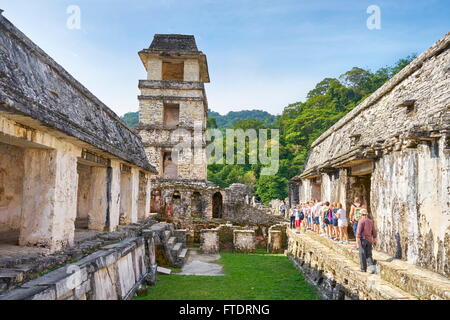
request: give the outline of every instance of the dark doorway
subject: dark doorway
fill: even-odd
[[[318,180],[314,179],[311,182],[311,198],[314,200],[322,201],[322,194],[321,190],[322,184],[321,186],[321,181],[316,181]]]
[[[213,218],[220,219],[222,218],[223,212],[223,198],[221,193],[219,192],[218,192],[214,194],[213,199]]]
[[[202,198],[200,193],[198,192],[194,192],[192,196],[191,203],[191,216],[194,217],[203,217],[204,213],[204,208]]]
[[[161,206],[161,191],[159,190],[152,190],[151,195],[151,213],[162,213]]]

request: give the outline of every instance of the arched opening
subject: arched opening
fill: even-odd
[[[203,217],[204,213],[204,207],[201,195],[199,192],[194,192],[191,199],[191,216],[194,217]]]
[[[220,219],[222,218],[223,212],[223,198],[221,193],[219,192],[218,192],[214,194],[213,199],[213,218]]]
[[[161,207],[162,209],[161,202],[161,191],[159,190],[152,190],[151,195],[151,213],[162,213]]]

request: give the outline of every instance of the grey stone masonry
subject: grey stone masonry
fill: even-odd
[[[59,135],[62,133],[136,165],[156,173],[155,169],[149,164],[140,138],[111,110],[12,24],[0,14],[0,112],[15,120],[23,119],[24,116],[34,121],[27,121],[27,125],[44,126],[51,130],[55,130]]]

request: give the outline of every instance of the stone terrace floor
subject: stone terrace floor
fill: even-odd
[[[321,245],[324,250],[330,250],[336,254],[338,254],[350,264],[355,266],[355,270],[358,274],[366,276],[374,283],[386,283],[396,287],[406,292],[417,299],[437,299],[450,300],[450,279],[429,270],[412,265],[402,260],[395,259],[388,255],[379,251],[373,250],[373,257],[377,263],[377,274],[373,275],[359,271],[359,254],[358,250],[354,249],[355,241],[347,245],[341,244],[310,231],[303,232],[299,235],[290,230],[288,231],[294,238],[297,236],[306,237],[311,241],[315,242]]]

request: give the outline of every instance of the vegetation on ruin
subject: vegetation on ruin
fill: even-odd
[[[157,285],[149,289],[149,296],[135,299],[140,300],[266,300],[315,300],[319,299],[313,286],[307,283],[285,255],[266,254],[261,250],[255,254],[249,254],[221,253],[222,258],[217,262],[224,266],[225,276],[220,277],[206,276],[200,276],[158,275]]]
[[[274,116],[264,111],[258,110],[248,110],[233,112],[223,115],[209,110],[208,128],[217,128],[223,130],[230,128],[246,130],[250,128],[258,129],[267,128],[280,129],[280,168],[277,176],[261,176],[260,173],[263,166],[259,164],[252,165],[214,164],[208,166],[208,179],[224,189],[234,183],[242,183],[251,187],[266,205],[273,199],[283,199],[287,197],[289,180],[300,173],[306,162],[311,143],[315,140],[330,127],[411,62],[417,56],[411,55],[397,61],[391,66],[384,67],[374,72],[360,68],[355,67],[336,78],[327,78],[321,81],[308,93],[306,101],[292,103],[285,108],[280,116]],[[128,113],[123,118],[131,127],[138,124],[137,113]]]

